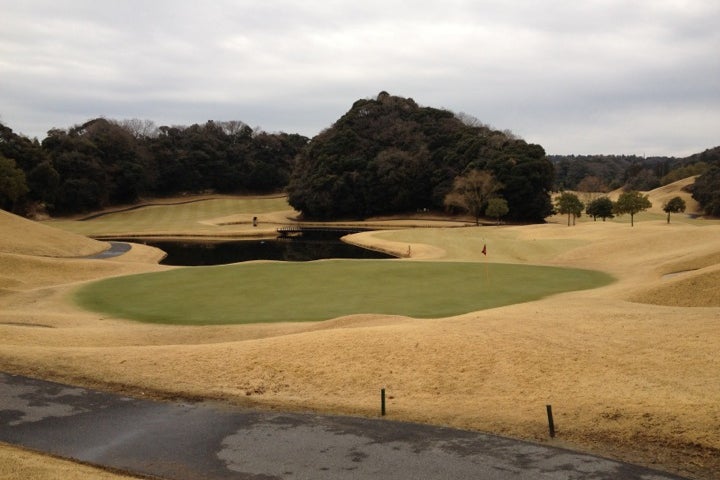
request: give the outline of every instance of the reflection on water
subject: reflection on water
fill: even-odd
[[[318,237],[314,233],[312,237],[307,236],[295,238],[267,240],[216,241],[136,239],[116,239],[122,241],[147,244],[162,250],[168,254],[161,263],[166,265],[183,266],[218,265],[254,260],[305,261],[332,258],[352,258],[369,259],[394,258],[390,255],[350,245],[341,241],[335,236]]]

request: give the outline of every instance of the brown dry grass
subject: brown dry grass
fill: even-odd
[[[0,443],[0,479],[49,480],[136,480],[140,477],[132,477],[114,473],[101,469],[42,454],[32,452],[8,445]]]
[[[379,407],[378,389],[387,388],[389,418],[475,429],[590,451],[703,479],[717,478],[720,467],[720,384],[716,379],[720,364],[720,300],[716,289],[720,268],[720,226],[642,222],[633,228],[621,223],[588,222],[569,228],[560,223],[530,226],[416,229],[353,235],[353,242],[404,254],[411,244],[413,259],[486,260],[479,252],[487,243],[490,261],[572,266],[603,270],[619,278],[617,283],[595,290],[562,294],[547,299],[443,319],[420,320],[398,317],[361,315],[310,324],[185,327],[144,325],[80,311],[66,300],[76,282],[138,271],[158,270],[156,251],[136,246],[128,257],[110,261],[51,259],[17,253],[0,253],[0,262],[19,273],[6,276],[0,299],[0,370],[143,395],[216,398],[247,406],[375,416]],[[553,404],[559,437],[548,441],[544,413],[546,404]],[[683,270],[693,270],[671,277],[664,275]]]

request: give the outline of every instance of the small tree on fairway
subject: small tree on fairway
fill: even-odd
[[[561,214],[568,214],[568,226],[571,226],[571,217],[572,219],[572,224],[575,225],[575,219],[581,216],[584,208],[583,202],[579,199],[577,195],[568,192],[564,192],[556,200],[557,211]]]
[[[634,214],[647,210],[653,206],[647,195],[642,195],[639,191],[631,191],[623,192],[620,196],[617,202],[615,202],[613,212],[618,215],[630,214],[631,218],[631,226],[634,226]]]
[[[608,218],[613,218],[613,202],[607,197],[600,197],[590,202],[587,207],[586,212],[589,216],[591,216],[596,222],[596,218],[600,217],[604,221]]]
[[[508,207],[507,202],[504,198],[499,197],[495,197],[488,200],[488,204],[484,214],[487,216],[496,219],[498,226],[500,223],[500,218],[506,215],[509,211]]]
[[[457,207],[471,214],[475,219],[477,225],[479,225],[479,219],[483,212],[483,208],[487,205],[488,199],[497,191],[503,187],[489,171],[471,170],[464,175],[456,177],[451,192],[447,194],[444,200],[444,204],[449,207]]]
[[[663,211],[667,213],[667,223],[670,224],[670,213],[680,213],[685,212],[686,208],[686,203],[681,197],[677,196],[671,199],[663,205]]]

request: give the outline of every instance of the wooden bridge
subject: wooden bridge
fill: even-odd
[[[278,234],[282,238],[294,236],[300,236],[306,233],[331,233],[346,234],[357,233],[365,231],[372,230],[368,228],[344,226],[314,226],[295,225],[291,226],[284,226],[277,229]]]

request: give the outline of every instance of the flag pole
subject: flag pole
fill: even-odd
[[[483,247],[482,252],[484,259],[484,265],[485,277],[486,285],[489,286],[488,276],[487,255],[487,243],[484,237],[483,240]]]

